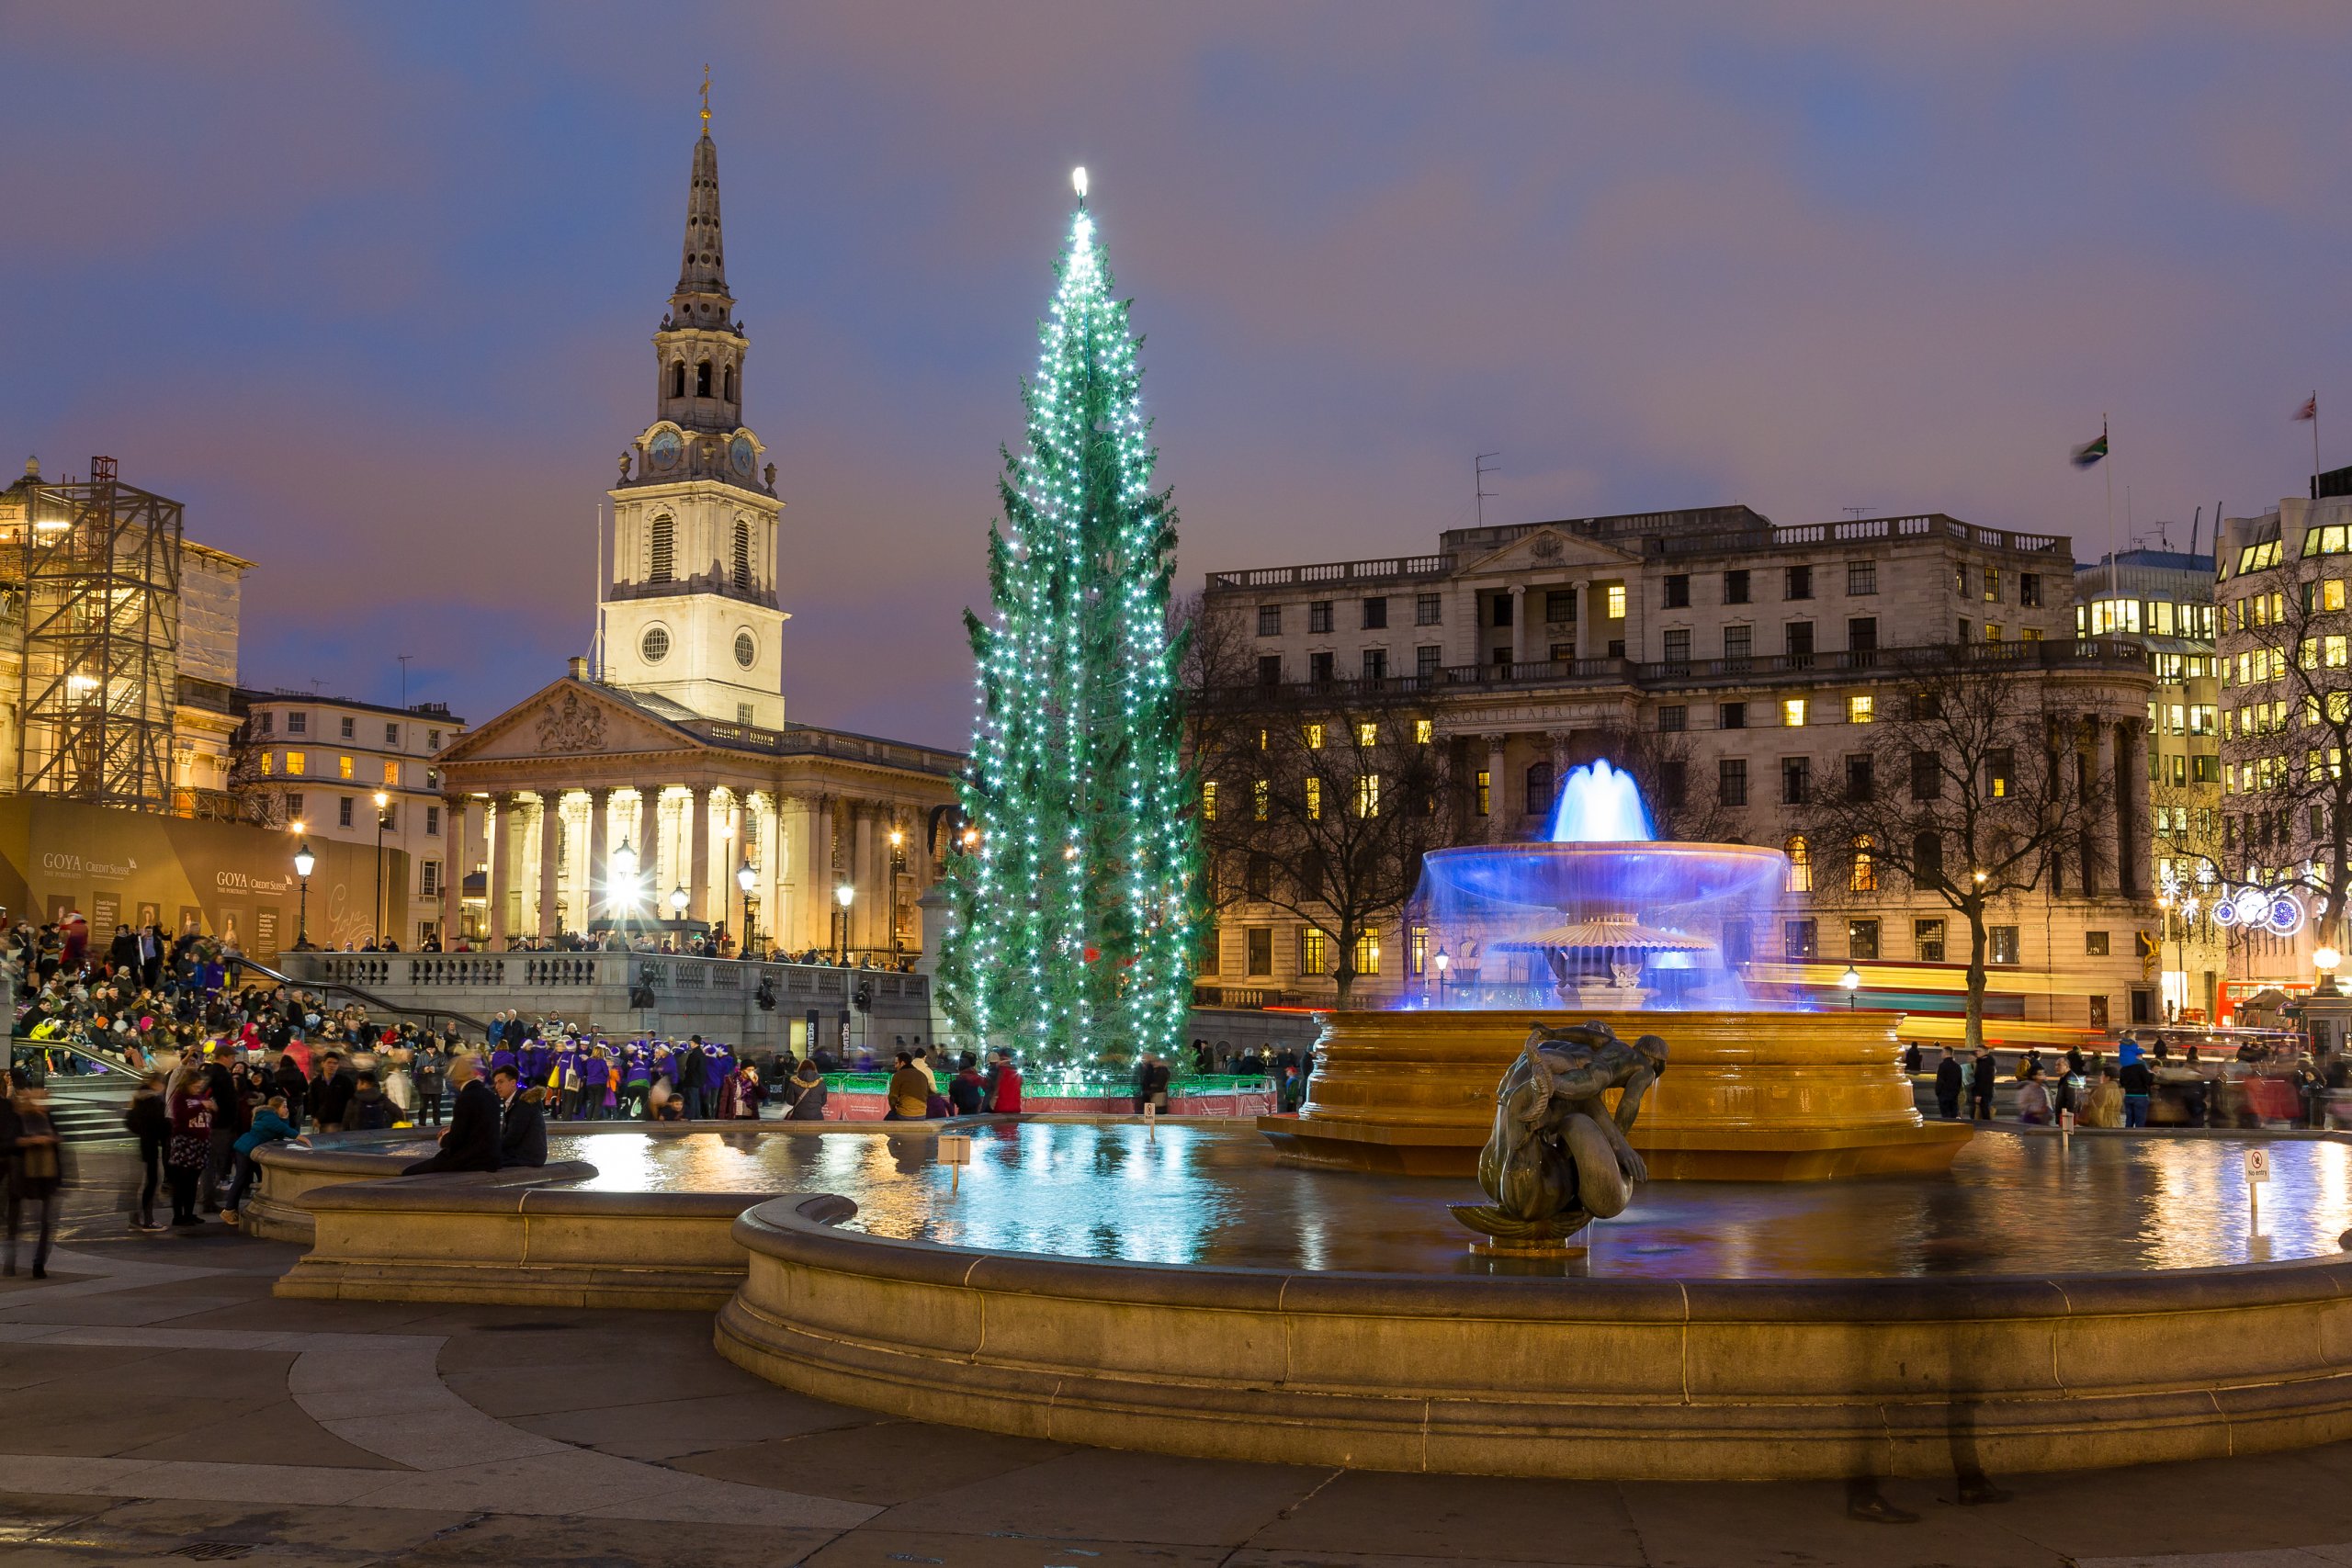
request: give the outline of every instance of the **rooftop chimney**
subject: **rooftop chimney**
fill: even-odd
[[[586,681],[588,677],[588,660],[582,656],[571,656],[568,661],[570,678],[578,681]]]

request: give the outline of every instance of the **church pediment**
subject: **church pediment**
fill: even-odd
[[[1567,530],[1544,526],[1459,568],[1459,575],[1496,574],[1511,575],[1563,570],[1572,572],[1584,569],[1621,572],[1638,563],[1638,558]]]
[[[589,683],[567,677],[555,682],[464,737],[438,759],[443,766],[499,761],[698,750],[707,746],[701,739]]]

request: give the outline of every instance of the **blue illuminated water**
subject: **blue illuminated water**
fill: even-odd
[[[1616,769],[1605,759],[1572,770],[1561,784],[1549,835],[1554,842],[1646,842],[1655,840],[1655,826],[1633,774]]]

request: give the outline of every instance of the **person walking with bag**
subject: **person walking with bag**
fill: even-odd
[[[164,1157],[171,1129],[162,1075],[150,1075],[135,1089],[124,1116],[124,1128],[137,1139],[143,1175],[131,1228],[147,1232],[161,1228],[153,1219],[155,1202],[162,1178]]]
[[[61,1140],[50,1117],[45,1091],[28,1087],[17,1089],[0,1110],[0,1156],[7,1168],[6,1230],[5,1262],[0,1264],[0,1272],[12,1277],[17,1273],[17,1240],[23,1207],[28,1202],[39,1205],[31,1277],[43,1280],[56,1229],[57,1197],[63,1184]]]

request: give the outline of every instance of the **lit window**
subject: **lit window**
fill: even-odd
[[[1378,773],[1364,773],[1356,780],[1355,810],[1358,818],[1367,819],[1378,817],[1380,812],[1381,780]]]
[[[1303,976],[1323,976],[1329,972],[1328,934],[1321,928],[1310,925],[1303,928],[1301,933],[1299,973]]]
[[[1782,699],[1783,720],[1784,726],[1792,728],[1804,727],[1807,722],[1808,699],[1801,697]]]
[[[1204,782],[1202,787],[1202,817],[1204,821],[1215,821],[1216,817],[1217,783],[1212,780]]]
[[[1475,776],[1475,795],[1476,815],[1487,816],[1491,814],[1491,780],[1489,771],[1478,770]]]
[[[1304,735],[1306,746],[1311,750],[1319,750],[1324,746],[1325,726],[1319,722],[1307,724],[1304,728]]]
[[[1848,697],[1848,721],[1852,724],[1869,724],[1874,722],[1874,696],[1868,694],[1858,694]]]
[[[1358,976],[1378,976],[1380,965],[1380,947],[1375,929],[1367,928],[1361,933],[1355,945],[1354,957],[1354,967]]]
[[[1422,718],[1415,721],[1415,739],[1417,744],[1423,745],[1431,744],[1433,740],[1434,728],[1432,719]]]
[[[401,781],[401,765],[399,761],[388,760],[384,764],[384,782],[387,785],[397,786]]]
[[[1361,748],[1367,748],[1376,745],[1378,737],[1377,725],[1373,722],[1361,722],[1356,727],[1356,744]]]
[[[1319,820],[1321,816],[1321,781],[1319,777],[1310,776],[1305,780],[1305,797],[1306,815],[1309,819]]]
[[[1809,892],[1814,887],[1808,841],[1801,835],[1792,837],[1788,840],[1785,849],[1789,863],[1787,890],[1792,893]]]
[[[1609,585],[1606,591],[1606,615],[1609,619],[1623,619],[1626,613],[1626,588],[1621,583]]]
[[[1849,890],[1856,892],[1876,891],[1874,855],[1874,840],[1868,834],[1856,837],[1853,845],[1853,859],[1849,880]]]
[[[285,759],[285,773],[290,776],[300,776],[306,773],[306,753],[298,751],[287,753]]]
[[[348,755],[341,755],[339,759],[339,776],[345,779],[351,779],[355,777],[355,759]]]
[[[2321,603],[2323,610],[2332,612],[2344,610],[2346,604],[2345,583],[2343,579],[2327,579],[2321,584]]]
[[[271,776],[274,773],[274,754],[267,752],[263,752],[260,756],[260,771],[263,776]]]
[[[1253,817],[1256,821],[1263,822],[1269,819],[1270,808],[1270,781],[1262,779],[1255,782],[1253,788]]]

